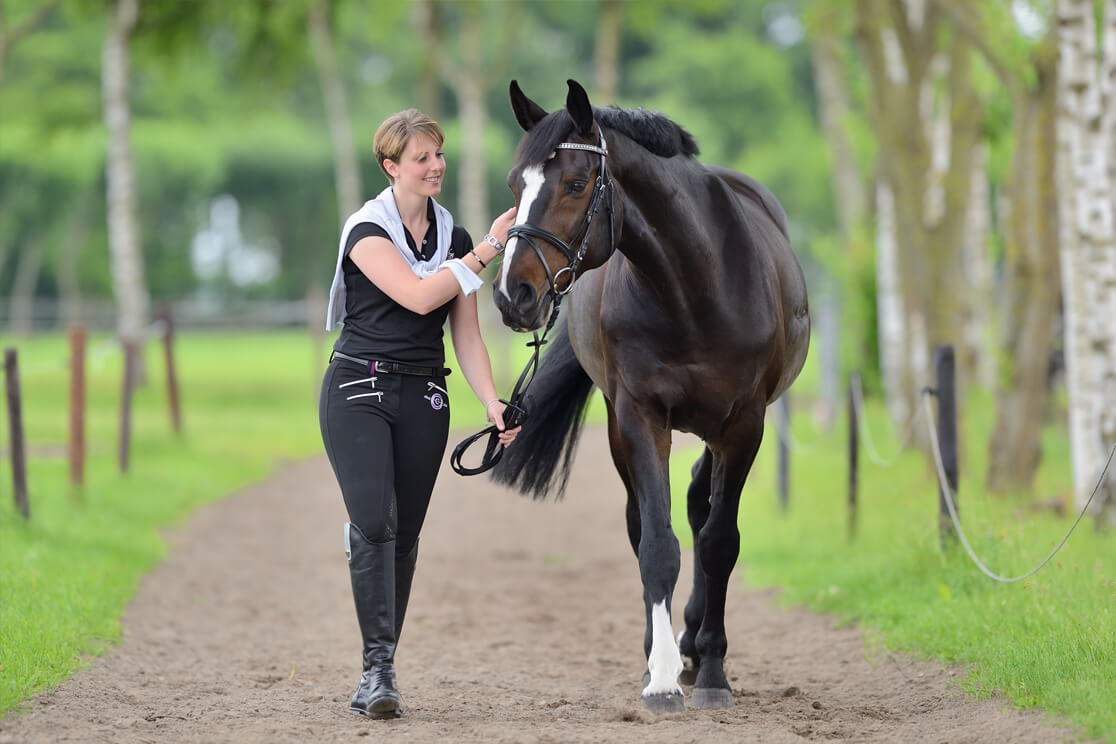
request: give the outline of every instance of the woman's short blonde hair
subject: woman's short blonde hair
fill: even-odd
[[[381,123],[374,136],[373,147],[377,163],[391,184],[395,183],[382,164],[386,158],[398,163],[407,144],[412,135],[423,134],[431,138],[439,148],[443,145],[445,137],[443,130],[437,123],[423,112],[412,108],[394,114]]]

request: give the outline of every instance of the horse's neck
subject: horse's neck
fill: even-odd
[[[618,162],[616,178],[625,202],[623,206],[624,219],[618,248],[652,290],[669,306],[688,304],[696,292],[705,292],[724,270],[724,257],[720,246],[712,243],[708,226],[702,222],[700,210],[688,207],[691,197],[688,193],[646,188],[646,184],[655,184],[663,181],[662,165],[645,158]],[[681,167],[681,172],[666,177],[673,179],[701,181],[697,167],[672,165],[673,169]],[[626,189],[624,183],[636,185]]]

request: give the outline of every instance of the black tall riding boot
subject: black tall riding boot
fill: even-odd
[[[414,574],[417,561],[418,545],[417,541],[410,551],[406,556],[396,557],[395,574],[395,621],[396,643],[398,644],[406,613]]]
[[[346,542],[355,607],[363,642],[363,671],[361,680],[350,704],[350,710],[371,717],[388,718],[402,716],[402,701],[396,686],[394,655],[396,644],[396,594],[394,541],[383,543],[370,543],[356,525],[348,523],[346,534]]]

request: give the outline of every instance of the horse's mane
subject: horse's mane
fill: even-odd
[[[642,108],[624,109],[614,106],[594,107],[594,116],[602,127],[616,131],[626,136],[653,154],[666,158],[678,155],[693,156],[699,154],[699,147],[691,134],[663,114]],[[561,108],[545,117],[528,132],[520,147],[519,160],[526,163],[540,163],[546,160],[554,150],[556,145],[567,140],[574,130],[574,121]]]

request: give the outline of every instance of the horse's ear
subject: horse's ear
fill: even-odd
[[[547,112],[523,93],[516,80],[512,80],[509,89],[512,108],[518,123],[525,131],[529,131],[542,119],[547,116]]]
[[[594,120],[593,109],[586,92],[582,86],[573,79],[567,81],[569,89],[566,106],[568,112],[582,135],[589,135],[592,131]]]

